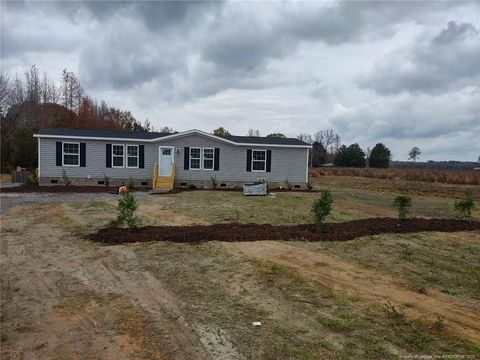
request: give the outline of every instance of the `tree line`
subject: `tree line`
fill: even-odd
[[[76,74],[64,68],[59,84],[49,78],[45,72],[41,75],[36,65],[32,65],[22,76],[0,73],[0,125],[1,147],[1,169],[9,170],[14,166],[32,168],[37,166],[36,140],[32,137],[36,131],[54,128],[69,128],[136,131],[153,131],[152,127],[147,119],[143,124],[134,118],[130,111],[123,110],[107,105],[105,101],[98,102],[86,94]]]

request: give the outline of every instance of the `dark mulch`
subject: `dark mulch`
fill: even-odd
[[[480,222],[450,219],[424,219],[416,218],[403,221],[391,218],[372,218],[329,224],[331,230],[326,233],[318,233],[315,226],[310,224],[287,226],[275,226],[268,224],[240,224],[236,223],[186,226],[151,226],[143,227],[134,232],[127,229],[117,228],[107,228],[90,235],[89,239],[98,242],[109,244],[117,244],[137,242],[163,241],[180,242],[195,242],[216,240],[232,242],[243,241],[272,240],[334,241],[344,241],[363,236],[387,233],[410,233],[424,231],[436,231],[447,232],[480,230]]]
[[[17,187],[5,188],[0,189],[0,193],[113,193],[118,194],[118,187],[94,186],[63,186],[59,185],[49,186],[27,185],[22,185]],[[149,188],[138,188],[133,191],[149,191]]]

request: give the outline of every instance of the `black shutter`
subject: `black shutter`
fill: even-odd
[[[247,159],[246,170],[247,172],[251,172],[252,168],[251,170],[252,156],[252,151],[251,149],[247,149]]]
[[[220,154],[220,150],[219,148],[215,148],[214,157],[214,171],[218,171],[219,169]]]
[[[189,149],[191,148],[187,147],[184,147],[184,170],[189,170]]]
[[[86,167],[86,143],[80,143],[80,167]]]
[[[139,145],[139,168],[144,168],[144,145]]]
[[[107,168],[111,168],[112,166],[112,144],[106,144],[106,166]]]
[[[271,150],[267,150],[266,155],[266,172],[271,172]]]
[[[62,166],[62,142],[56,142],[56,166]]]

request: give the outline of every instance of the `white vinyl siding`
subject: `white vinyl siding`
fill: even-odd
[[[63,153],[62,151],[62,156],[63,166],[80,166],[80,143],[64,142],[62,144]]]
[[[127,145],[127,168],[138,168],[139,160],[139,154],[138,145]]]
[[[124,166],[124,145],[113,144],[112,147],[112,167],[115,168],[123,168]]]
[[[201,148],[197,147],[191,147],[190,150],[190,169],[195,170],[200,170],[201,168]]]
[[[253,172],[265,172],[266,170],[266,150],[252,150],[252,167],[251,167]]]
[[[210,181],[213,171],[203,171],[184,169],[184,147],[219,148],[219,171],[214,172],[219,184],[224,181],[235,181],[240,183],[256,181],[260,178],[273,182],[283,182],[287,179],[294,184],[306,182],[306,170],[307,149],[297,148],[271,148],[267,145],[262,146],[262,150],[272,150],[271,172],[248,172],[245,165],[247,157],[246,150],[254,147],[236,146],[193,134],[185,137],[151,143],[144,143],[140,141],[134,145],[144,145],[144,168],[105,168],[106,144],[122,144],[122,142],[113,142],[109,140],[82,140],[86,145],[86,167],[68,167],[68,176],[73,179],[75,178],[84,179],[89,176],[93,178],[103,180],[104,175],[116,180],[128,181],[130,176],[143,181],[151,181],[153,168],[159,160],[159,146],[174,146],[177,150],[172,152],[176,167],[175,181],[184,182],[197,180]],[[50,139],[46,138],[41,138],[40,157],[41,173],[43,177],[62,177],[62,167],[56,166],[55,160],[56,146],[56,141],[70,141],[59,137]]]

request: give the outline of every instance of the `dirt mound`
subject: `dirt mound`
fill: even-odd
[[[275,226],[268,224],[240,224],[236,223],[184,226],[151,226],[143,227],[134,232],[127,229],[117,228],[111,228],[103,229],[89,236],[92,241],[110,244],[116,244],[138,242],[163,241],[180,242],[184,243],[216,240],[229,242],[267,240],[292,240],[315,241],[344,241],[363,236],[387,233],[408,233],[426,231],[436,231],[447,232],[480,230],[480,222],[450,219],[424,219],[416,218],[403,221],[391,218],[371,218],[340,223],[329,224],[331,229],[326,233],[318,233],[315,226],[310,224],[287,226]]]
[[[1,188],[0,193],[113,193],[118,194],[118,187],[94,186],[77,186],[73,185],[69,186],[49,186],[27,185],[20,185],[22,186],[7,188]],[[140,188],[133,191],[149,191],[149,188]]]

